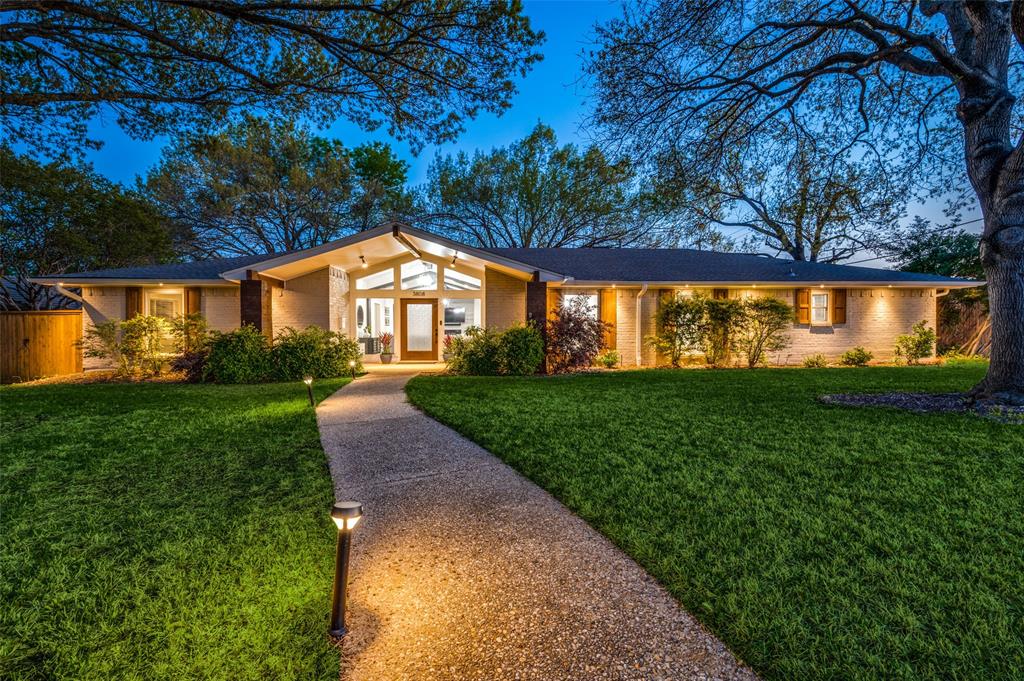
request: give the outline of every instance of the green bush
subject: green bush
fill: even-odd
[[[706,361],[711,366],[720,367],[728,365],[735,342],[745,316],[745,311],[741,302],[733,299],[705,299],[704,304],[704,314],[701,324],[700,336]]]
[[[748,367],[753,368],[765,362],[768,352],[781,350],[789,344],[789,338],[786,332],[794,321],[794,309],[783,301],[773,297],[764,296],[745,299],[742,304],[743,312],[737,324],[736,347],[746,355]]]
[[[271,377],[273,367],[271,349],[266,337],[252,325],[245,325],[238,329],[227,333],[214,332],[210,345],[210,351],[203,370],[203,380],[219,383],[256,383],[266,381]]]
[[[707,298],[701,295],[685,296],[678,294],[662,300],[656,315],[656,334],[646,337],[645,341],[659,353],[668,357],[671,366],[679,367],[684,354],[701,346],[701,332]]]
[[[314,326],[310,326],[301,332],[287,326],[277,337],[271,352],[274,368],[274,376],[279,380],[299,380],[306,376],[317,378],[332,378],[346,375],[350,372],[349,361],[355,361],[357,370],[361,370],[361,351],[357,342],[342,334],[333,332]]]
[[[927,326],[927,322],[923,320],[913,326],[911,334],[901,335],[896,338],[895,354],[897,361],[902,360],[911,365],[918,364],[919,360],[931,355],[936,341],[936,332]]]
[[[183,355],[190,355],[203,352],[209,346],[210,335],[206,318],[199,312],[186,315],[182,315],[173,320],[170,324],[170,333],[174,341],[176,352]]]
[[[462,336],[453,338],[449,347],[450,357],[448,364],[450,372],[465,375],[528,375],[536,372],[544,360],[544,343],[540,333],[534,326],[514,326],[501,332],[472,327]]]
[[[806,368],[823,368],[827,367],[828,363],[824,355],[818,353],[804,358],[803,365]]]
[[[862,367],[867,366],[868,362],[873,358],[873,354],[860,346],[858,346],[843,353],[840,359],[841,364],[847,366]]]
[[[544,359],[544,340],[540,332],[532,325],[513,326],[496,335],[498,372],[505,375],[531,375],[536,373]]]
[[[953,367],[977,366],[986,364],[990,359],[982,355],[964,353],[959,346],[954,346],[941,355],[942,364]]]
[[[608,349],[596,358],[597,364],[611,370],[620,363],[621,359],[620,355],[616,349]]]
[[[167,323],[162,317],[138,315],[130,320],[108,320],[87,328],[80,344],[86,357],[106,359],[114,363],[116,373],[121,376],[129,376],[140,375],[147,376],[159,373],[161,364],[166,354],[160,346],[167,335]]]

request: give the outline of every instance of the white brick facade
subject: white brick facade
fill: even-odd
[[[518,323],[525,323],[526,315],[526,282],[488,267],[485,272],[485,317],[487,327],[495,329],[503,329]]]
[[[83,339],[87,330],[94,325],[110,319],[123,320],[126,308],[125,287],[83,287],[82,291],[83,305]],[[106,368],[113,366],[109,360],[95,358],[83,357],[83,370]]]
[[[201,290],[200,311],[206,319],[210,329],[215,331],[226,332],[236,329],[240,326],[240,304],[239,291],[237,287],[206,287]]]

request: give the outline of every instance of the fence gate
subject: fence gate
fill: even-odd
[[[46,310],[42,311],[20,311],[0,312],[0,382],[7,383],[26,381],[46,377],[82,372],[82,353],[77,344],[82,339],[82,310]]]

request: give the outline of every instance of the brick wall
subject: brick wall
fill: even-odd
[[[331,331],[348,334],[355,332],[350,327],[348,320],[349,308],[349,279],[347,274],[344,270],[331,266],[329,270],[329,327]]]
[[[485,316],[487,328],[498,329],[506,328],[516,323],[524,323],[526,311],[526,282],[487,267],[485,271]]]
[[[285,288],[273,287],[271,291],[273,337],[287,327],[302,330],[312,325],[327,329],[331,328],[330,273],[328,268],[322,269],[287,281]]]
[[[83,338],[86,331],[94,325],[110,319],[116,319],[123,320],[125,312],[125,287],[82,287],[83,307]],[[83,370],[112,367],[112,361],[96,358],[83,357]]]
[[[240,326],[240,300],[238,287],[203,287],[201,294],[201,301],[200,308],[202,315],[206,318],[208,325],[211,330],[226,332],[236,329]]]

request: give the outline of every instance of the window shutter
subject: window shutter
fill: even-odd
[[[125,319],[131,319],[138,315],[142,314],[142,287],[125,287]]]
[[[189,315],[194,314],[199,314],[201,311],[201,289],[198,287],[187,287],[184,289],[185,297],[185,314]]]
[[[832,302],[832,308],[831,312],[832,324],[845,324],[847,317],[846,313],[847,297],[847,289],[833,289],[831,298]]]
[[[728,290],[724,288],[714,288],[713,291],[713,298],[716,300],[723,300],[728,299]]]
[[[810,289],[805,288],[795,289],[795,304],[798,324],[810,324]]]

